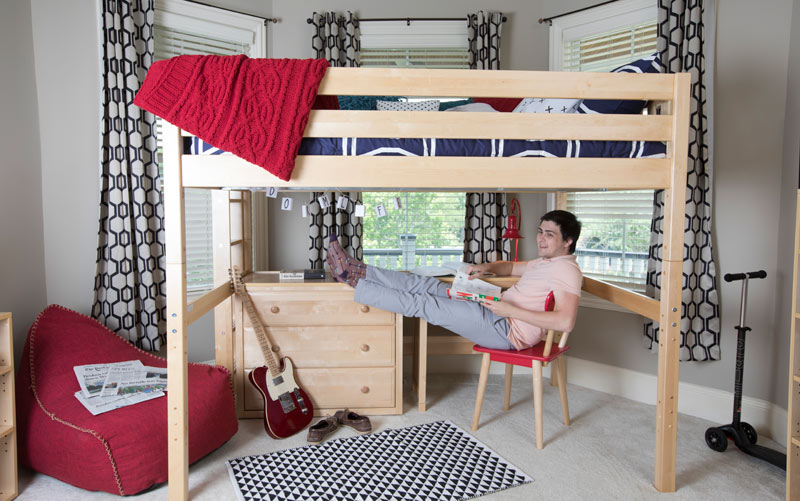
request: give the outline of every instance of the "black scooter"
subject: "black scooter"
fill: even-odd
[[[741,420],[741,409],[744,357],[745,349],[745,334],[752,329],[745,325],[745,315],[748,284],[748,279],[762,279],[767,277],[766,272],[762,270],[753,272],[732,274],[726,274],[723,279],[727,282],[742,280],[742,288],[739,326],[734,327],[738,330],[733,414],[733,423],[721,426],[708,428],[705,433],[705,439],[708,446],[715,451],[722,452],[726,450],[730,438],[742,452],[770,463],[784,470],[786,469],[786,455],[777,451],[757,445],[757,433],[753,426]]]

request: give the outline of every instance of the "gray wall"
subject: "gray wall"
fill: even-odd
[[[35,317],[47,304],[45,273],[45,247],[43,235],[42,196],[42,180],[39,129],[31,23],[31,8],[28,2],[2,1],[0,5],[0,61],[4,69],[0,73],[0,311],[12,313],[15,350],[18,360],[27,330]]]
[[[30,131],[9,144],[28,169],[14,168],[23,177],[9,197],[5,194],[10,162],[3,157],[3,229],[10,228],[15,239],[2,247],[5,267],[13,258],[12,281],[0,281],[0,297],[23,315],[15,330],[19,346],[33,314],[47,303],[60,303],[86,313],[90,309],[97,229],[97,122],[98,98],[95,1],[30,0],[31,12],[25,6],[3,7],[2,46],[4,68],[12,61],[24,70],[3,77],[23,89],[11,100],[4,89],[2,103],[13,111],[0,117],[3,127]],[[767,400],[785,407],[795,194],[798,146],[797,99],[786,90],[798,88],[798,13],[791,0],[764,1],[755,17],[747,0],[724,0],[718,7],[715,120],[714,207],[715,244],[719,274],[765,268],[770,278],[751,285],[748,323],[753,329],[748,346],[744,394]],[[641,319],[634,315],[585,308],[581,311],[572,344],[575,357],[656,374],[656,356],[641,349]],[[568,2],[510,0],[491,3],[508,16],[501,55],[506,69],[547,69],[548,29],[537,23],[538,18],[597,3],[590,0]],[[279,18],[280,22],[268,27],[270,57],[311,57],[307,16],[331,3],[248,0],[208,3]],[[681,381],[732,391],[739,288],[720,281],[723,341],[721,362],[681,365]],[[363,17],[394,16],[456,16],[485,7],[485,2],[452,0],[437,2],[415,0],[399,3],[342,0],[336,3],[338,11],[353,10]],[[294,217],[271,210],[271,228],[282,239],[271,238],[271,267],[301,267],[290,256],[305,253],[304,225]],[[194,330],[206,331],[192,338],[192,360],[210,359],[214,349],[208,320]],[[545,209],[540,199],[526,199],[523,210],[529,224]],[[30,301],[18,294],[23,277],[33,290]],[[524,258],[534,257],[532,239],[525,239]],[[21,271],[32,260],[37,266]],[[6,215],[12,202],[14,217]]]

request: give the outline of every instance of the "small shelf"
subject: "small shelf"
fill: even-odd
[[[0,425],[0,439],[4,438],[11,433],[15,431],[15,430],[14,426],[8,425]]]
[[[792,444],[796,446],[800,447],[800,436],[793,436],[791,440]]]
[[[794,377],[793,375],[793,378],[794,382],[799,383],[800,383],[800,376],[795,375]]]
[[[0,365],[0,376],[1,376],[12,371],[13,371],[13,367],[5,365]]]

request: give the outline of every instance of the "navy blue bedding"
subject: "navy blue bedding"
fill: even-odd
[[[637,141],[526,140],[476,139],[427,139],[391,138],[303,138],[298,153],[300,155],[326,155],[349,156],[373,155],[388,156],[464,156],[487,157],[512,157],[517,156],[574,158],[581,157],[626,158],[665,158],[666,143]],[[191,137],[185,152],[189,154],[221,154],[225,152],[195,137]]]

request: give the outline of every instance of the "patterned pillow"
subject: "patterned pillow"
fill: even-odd
[[[439,111],[439,100],[431,100],[411,102],[396,102],[377,100],[377,110],[402,111]]]
[[[387,101],[400,101],[400,97],[394,96],[338,96],[339,109],[344,110],[376,110],[376,104],[378,100]]]
[[[646,105],[646,101],[614,100],[583,100],[577,108],[578,113],[632,114],[640,114]],[[648,57],[621,66],[611,71],[613,73],[661,73],[663,70],[658,53],[656,53]]]
[[[512,112],[519,113],[574,113],[581,99],[535,98],[526,98],[521,101]]]
[[[472,97],[467,99],[451,101],[440,101],[439,106],[439,111],[445,111],[451,108],[473,103]]]

